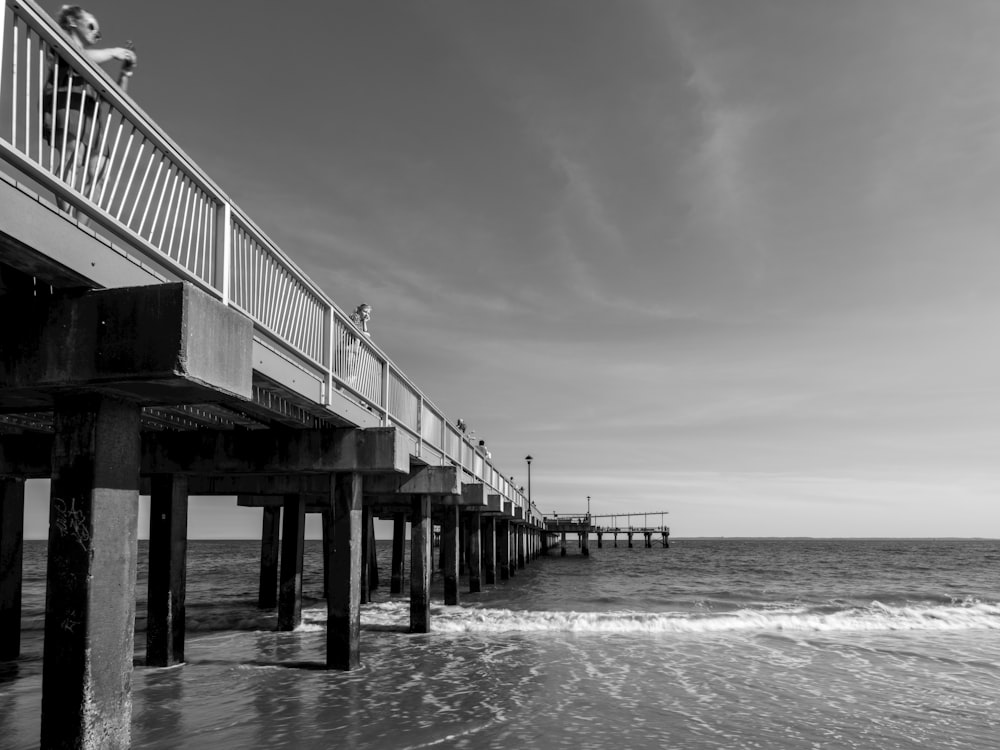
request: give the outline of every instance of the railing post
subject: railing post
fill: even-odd
[[[219,291],[222,303],[228,306],[230,302],[230,288],[232,241],[232,210],[229,202],[221,202],[216,212],[216,221],[214,282],[213,286]]]
[[[323,325],[323,352],[322,363],[325,369],[326,378],[324,406],[332,405],[334,354],[334,333],[335,329],[334,320],[334,310],[332,305],[327,305],[324,310]]]
[[[423,434],[424,400],[422,395],[418,395],[418,411],[417,420],[418,448],[418,456],[423,459],[425,441]]]
[[[0,97],[2,97],[4,80],[6,76],[2,68],[3,51],[5,50],[5,45],[7,25],[7,5],[5,1],[2,14],[0,14]]]
[[[389,426],[390,422],[389,415],[389,385],[390,365],[388,359],[385,359],[382,364],[382,386],[381,390],[383,419],[383,426]]]

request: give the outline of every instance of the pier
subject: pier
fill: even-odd
[[[666,511],[659,512],[641,513],[607,514],[593,517],[612,520],[610,524],[596,525],[593,530],[597,535],[599,548],[603,548],[603,538],[607,533],[613,536],[614,547],[618,547],[618,535],[624,534],[629,548],[634,546],[632,539],[642,537],[644,548],[650,548],[654,546],[654,541],[659,543],[664,548],[669,547],[670,528],[664,522]],[[650,516],[660,518],[659,525],[650,525],[649,520]],[[642,518],[642,525],[634,525],[632,519]],[[624,525],[619,523],[619,519],[624,519]]]
[[[618,537],[620,533],[626,536],[628,548],[634,547],[633,540],[638,534],[643,540],[643,547],[652,548],[654,540],[658,541],[662,547],[669,547],[670,528],[661,522],[667,511],[658,511],[651,513],[633,513],[598,515],[592,515],[588,512],[580,515],[561,515],[553,513],[552,517],[544,516],[543,521],[544,532],[558,537],[558,544],[561,556],[567,556],[567,534],[576,535],[578,539],[578,545],[583,556],[590,556],[590,535],[596,534],[599,548],[603,548],[603,539],[606,534],[612,534],[614,542],[614,547],[618,548]],[[660,516],[661,521],[660,525],[648,525],[649,516]],[[632,525],[631,518],[643,517],[643,526]],[[595,524],[595,520],[604,518],[612,520],[610,525]],[[625,519],[625,525],[618,525],[617,519]],[[546,545],[546,552],[550,546]]]
[[[464,559],[471,592],[510,578],[547,548],[551,535],[535,505],[495,466],[485,449],[449,419],[379,346],[106,75],[70,45],[50,17],[31,0],[5,0],[0,25],[0,453],[0,660],[16,659],[20,651],[22,548],[25,481],[51,479],[42,701],[42,747],[129,747],[139,495],[150,496],[147,667],[184,662],[184,592],[189,496],[233,496],[238,507],[262,509],[259,606],[276,609],[279,630],[292,630],[301,622],[304,515],[322,514],[328,668],[347,670],[361,664],[360,605],[380,583],[372,562],[375,518],[394,523],[390,591],[403,593],[404,530],[410,530],[410,632],[429,632],[433,532],[439,526],[445,604],[460,603],[459,569]],[[102,126],[74,139],[72,168],[65,168],[61,154],[72,149],[65,128],[61,144],[43,114],[57,112],[55,94],[45,95],[50,68],[85,90],[83,109]],[[106,163],[96,179],[91,168],[98,154]]]

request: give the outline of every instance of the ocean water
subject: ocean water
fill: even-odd
[[[513,579],[471,596],[464,590],[460,607],[432,606],[432,633],[408,635],[408,600],[387,595],[389,543],[378,543],[383,587],[362,611],[362,669],[349,673],[324,671],[324,627],[319,542],[307,544],[305,623],[294,633],[274,633],[275,614],[256,610],[257,542],[192,542],[189,547],[187,664],[167,669],[136,668],[133,679],[133,747],[138,748],[628,748],[992,748],[1000,745],[1000,542],[925,540],[672,540],[670,548],[612,548],[607,540],[586,559],[577,551],[533,561]],[[36,748],[39,735],[45,543],[27,543],[25,570],[24,657],[0,666],[0,748]],[[144,657],[144,601],[138,601],[136,663]],[[145,545],[141,543],[138,593],[145,592]]]

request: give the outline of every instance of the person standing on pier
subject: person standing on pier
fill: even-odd
[[[60,180],[75,179],[75,173],[78,168],[83,178],[82,192],[86,193],[95,181],[99,182],[103,175],[108,155],[106,147],[104,152],[94,156],[101,145],[101,124],[98,115],[100,100],[93,88],[86,83],[83,77],[73,72],[66,60],[52,59],[42,101],[43,138],[60,153]],[[118,60],[123,63],[117,83],[124,90],[135,69],[137,58],[135,51],[129,47],[96,48],[95,44],[101,39],[100,26],[95,16],[78,5],[63,5],[58,15],[57,22],[73,44],[92,62],[99,65]],[[58,199],[59,209],[75,214],[70,204]]]

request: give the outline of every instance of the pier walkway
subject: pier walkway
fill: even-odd
[[[392,519],[394,530],[392,590],[401,592],[404,529],[410,528],[410,630],[425,633],[430,627],[431,542],[434,524],[441,525],[446,603],[457,603],[462,539],[471,590],[506,577],[547,548],[548,536],[537,509],[392,360],[103,72],[72,47],[51,18],[33,0],[4,0],[0,44],[0,660],[19,654],[21,565],[25,479],[51,478],[42,711],[42,747],[128,747],[139,493],[151,495],[147,665],[166,666],[184,660],[184,599],[188,496],[235,496],[240,507],[263,507],[259,603],[278,610],[279,629],[292,629],[300,623],[304,516],[311,512],[323,514],[328,667],[348,670],[360,664],[359,607],[370,586],[373,518]],[[81,117],[100,124],[76,133],[49,77],[66,83]]]

